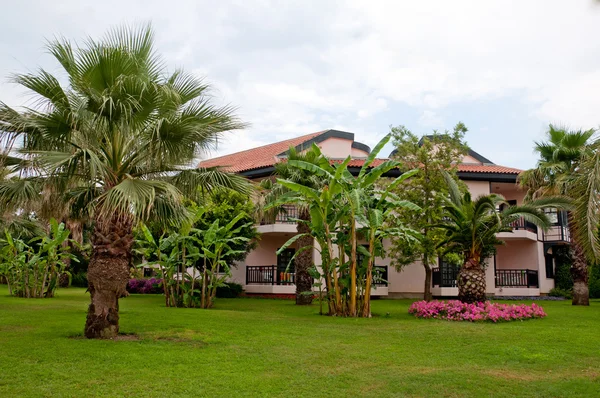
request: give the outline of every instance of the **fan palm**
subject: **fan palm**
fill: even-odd
[[[297,231],[300,236],[296,242],[299,249],[294,259],[295,269],[296,305],[307,305],[312,303],[313,296],[312,292],[313,278],[310,273],[313,263],[312,253],[313,239],[310,233],[310,214],[309,207],[302,203],[298,203],[296,207],[298,211]],[[317,165],[321,155],[311,150],[304,153],[298,153],[294,147],[290,147],[288,151],[287,160],[276,165],[274,174],[279,178],[314,189],[319,189],[323,184],[323,179],[314,173],[290,165],[287,161],[302,161]],[[285,194],[290,191],[281,184],[274,183],[269,178],[260,183],[265,193],[258,207],[259,211],[259,217],[274,220],[277,215],[286,212],[286,206],[275,206],[265,210],[270,205],[274,204]]]
[[[584,131],[572,131],[550,125],[547,135],[548,141],[535,142],[535,150],[540,156],[537,167],[523,172],[519,177],[519,183],[527,192],[527,198],[532,199],[560,194],[571,198],[575,204],[574,212],[568,214],[568,224],[572,239],[570,247],[572,262],[571,273],[574,284],[573,305],[589,305],[588,272],[588,260],[594,262],[600,255],[600,243],[598,239],[598,215],[600,211],[600,204],[597,197],[600,174],[597,164],[599,142],[590,142],[595,132],[594,128]]]
[[[461,195],[455,181],[447,175],[446,179],[450,189],[450,199],[444,207],[444,214],[447,221],[435,226],[445,230],[445,236],[438,246],[446,252],[458,253],[462,258],[462,264],[457,281],[459,293],[459,300],[470,303],[484,301],[486,288],[485,273],[485,260],[495,253],[495,247],[503,243],[495,234],[502,232],[512,232],[511,223],[520,218],[546,229],[552,224],[542,209],[549,206],[560,207],[568,206],[568,201],[562,198],[552,197],[537,200],[522,206],[510,206],[501,195],[492,194],[481,196],[473,200],[469,192]]]
[[[38,101],[35,107],[18,111],[0,103],[0,130],[23,137],[22,152],[27,160],[27,177],[3,189],[1,197],[23,205],[49,188],[61,195],[79,215],[87,217],[93,222],[92,247],[88,276],[91,299],[85,329],[87,338],[114,338],[119,330],[118,298],[126,294],[125,287],[128,279],[133,239],[132,228],[136,222],[152,218],[164,223],[176,223],[186,217],[182,197],[200,195],[199,187],[209,190],[218,185],[248,192],[248,185],[244,179],[215,169],[187,169],[199,152],[214,148],[223,132],[245,127],[233,114],[233,108],[213,106],[207,94],[208,86],[195,77],[180,70],[168,75],[164,63],[154,50],[152,29],[147,25],[138,29],[120,28],[112,30],[100,41],[89,39],[84,47],[76,48],[65,39],[48,43],[48,49],[66,72],[68,86],[61,85],[58,78],[43,70],[33,74],[16,75],[13,80],[33,92]]]

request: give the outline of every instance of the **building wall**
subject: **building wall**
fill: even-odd
[[[353,141],[345,139],[333,137],[317,144],[325,156],[336,159],[345,158],[353,152],[351,146]]]
[[[465,181],[466,184],[473,199],[483,195],[488,195],[490,192],[490,183],[487,181]]]
[[[497,247],[496,260],[496,269],[524,269],[539,270],[539,265],[538,250],[537,246],[542,245],[540,242],[522,239],[524,240],[514,240],[506,241],[504,245]]]

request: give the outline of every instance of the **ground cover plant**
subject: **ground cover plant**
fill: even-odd
[[[412,304],[409,309],[409,313],[418,318],[433,319],[439,319],[451,321],[468,321],[472,322],[485,321],[497,322],[522,320],[540,318],[546,317],[546,314],[541,306],[532,303],[531,305],[523,304],[511,304],[493,303],[488,301],[469,304],[457,300],[441,301],[435,301],[419,301]]]
[[[539,303],[549,317],[524,322],[486,323],[454,322],[416,319],[407,312],[412,300],[373,300],[371,319],[318,316],[318,305],[296,306],[293,300],[239,299],[219,299],[217,307],[204,311],[182,308],[166,308],[161,295],[131,295],[120,302],[122,332],[138,334],[124,341],[90,340],[82,338],[81,317],[86,311],[89,296],[83,288],[58,289],[53,300],[31,300],[9,297],[7,287],[0,286],[0,396],[15,397],[63,396],[68,397],[104,396],[108,397],[225,396],[322,397],[326,396],[409,397],[505,397],[596,396],[600,385],[600,342],[597,337],[600,324],[600,302],[592,300],[591,307],[572,307],[569,301]]]

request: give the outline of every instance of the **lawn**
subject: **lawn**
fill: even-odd
[[[600,390],[600,301],[587,308],[573,307],[567,302],[541,302],[549,316],[545,319],[501,324],[475,324],[413,319],[407,312],[410,300],[380,300],[373,302],[374,319],[344,319],[318,316],[318,306],[296,307],[291,301],[258,299],[220,299],[213,310],[187,309],[166,309],[161,296],[133,295],[121,301],[121,332],[138,334],[139,340],[109,341],[92,341],[81,338],[88,298],[83,289],[59,289],[56,299],[21,299],[8,297],[5,285],[0,287],[0,397],[99,396],[157,397],[164,396],[303,396],[308,397],[331,396],[461,396],[597,396]]]

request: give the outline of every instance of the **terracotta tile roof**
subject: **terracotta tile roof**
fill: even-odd
[[[207,160],[199,162],[199,167],[221,167],[226,170],[232,172],[241,172],[273,166],[280,160],[276,157],[287,150],[291,146],[297,146],[326,132],[327,130],[322,131],[263,146]],[[476,173],[512,174],[517,175],[522,171],[518,169],[491,164],[478,165],[476,164],[461,164],[457,167],[459,172]],[[352,159],[348,165],[350,167],[361,167],[364,163],[365,159]],[[375,167],[389,159],[378,158],[373,161],[372,166]],[[332,163],[341,163],[344,159],[331,159]]]
[[[486,165],[464,164],[460,164],[458,167],[458,171],[462,172],[485,173],[515,174],[515,175],[519,174],[523,170],[497,165]]]
[[[457,167],[459,172],[484,173],[511,174],[519,174],[522,170],[517,169],[503,166],[495,165],[488,165],[466,164],[461,164]],[[350,167],[361,167],[364,163],[365,159],[354,159],[347,165]],[[376,167],[381,164],[388,159],[382,159],[378,158],[373,161],[372,167]],[[332,163],[340,163],[344,160],[339,160],[335,159],[337,160],[332,160]]]
[[[326,130],[290,139],[243,151],[223,156],[202,161],[198,165],[198,167],[221,167],[226,170],[232,172],[241,172],[249,170],[272,166],[277,162],[277,155],[288,150],[290,146],[296,146],[301,144],[326,132]]]

